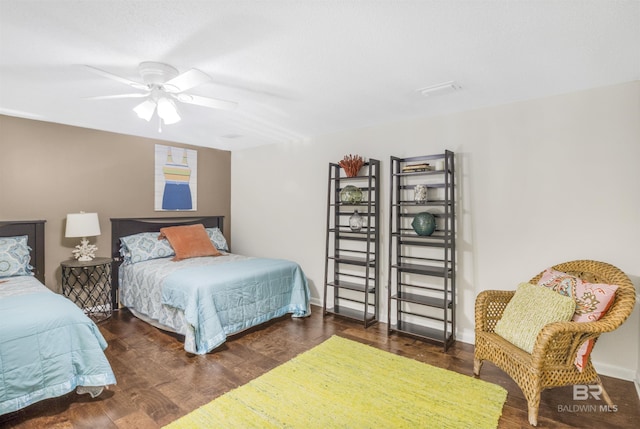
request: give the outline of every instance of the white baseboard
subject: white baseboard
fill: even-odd
[[[635,375],[636,375],[634,370],[629,369],[597,361],[593,361],[593,364],[598,374],[611,377],[618,378],[623,380],[630,381],[634,382]]]
[[[458,330],[458,332],[456,332],[456,340],[465,343],[473,345],[475,344],[475,333],[473,330],[469,330],[465,329],[466,330]]]

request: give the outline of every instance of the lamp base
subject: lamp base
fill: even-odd
[[[76,247],[72,252],[73,255],[78,261],[85,262],[93,260],[95,257],[95,253],[97,250],[97,246],[90,244],[87,238],[83,237],[81,241],[81,244],[76,246]]]

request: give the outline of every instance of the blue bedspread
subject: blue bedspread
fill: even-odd
[[[171,274],[165,279],[162,290],[162,303],[183,310],[187,321],[195,331],[195,350],[186,350],[193,353],[205,354],[225,342],[227,335],[234,333],[288,313],[293,313],[293,317],[303,317],[310,314],[309,291],[306,279],[300,267],[295,263],[287,260],[255,258],[213,266],[206,266],[182,269]]]
[[[0,298],[0,415],[20,409],[38,401],[66,394],[78,386],[104,386],[117,383],[115,377],[103,351],[107,347],[107,343],[95,324],[73,303],[66,298],[45,289],[45,291]]]

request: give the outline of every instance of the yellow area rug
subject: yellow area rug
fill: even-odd
[[[242,386],[225,394],[165,427],[169,429],[204,428],[387,428],[496,428],[508,392],[500,386],[393,354],[353,341],[334,336],[321,344]]]

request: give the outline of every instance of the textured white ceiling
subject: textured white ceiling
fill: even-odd
[[[391,1],[301,0],[283,1],[146,1],[0,0],[0,114],[10,115],[158,139],[233,150],[277,142],[298,142],[314,136],[412,117],[438,115],[640,79],[640,1],[562,0]],[[84,97],[132,92],[130,87],[86,71],[85,63],[134,80],[140,80],[136,66],[143,61],[161,61],[172,65],[182,72],[194,67],[206,72],[213,80],[191,90],[193,94],[236,101],[240,106],[231,112],[181,104],[182,121],[158,131],[157,123],[140,120],[132,110],[141,99],[88,100]],[[458,81],[462,89],[446,96],[423,97],[415,90],[450,80]]]

